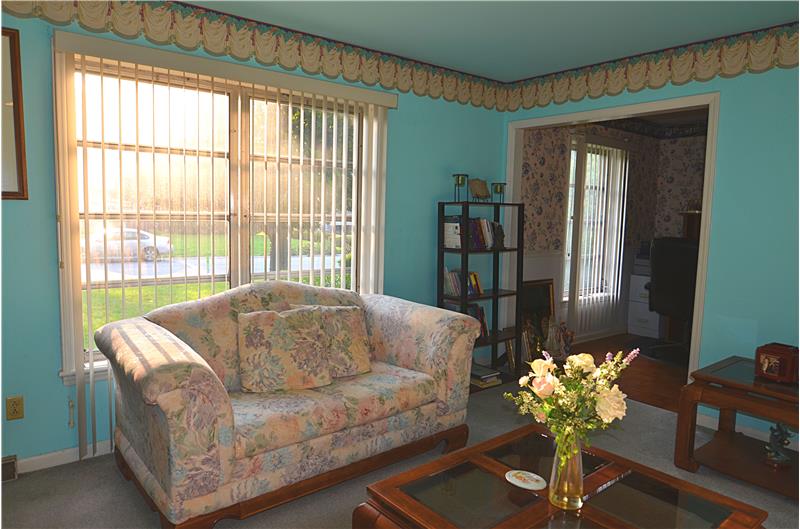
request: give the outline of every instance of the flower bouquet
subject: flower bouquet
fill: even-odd
[[[582,460],[580,454],[581,443],[588,444],[588,433],[594,430],[605,430],[615,419],[622,419],[626,412],[626,396],[614,382],[625,368],[638,356],[639,350],[635,349],[625,356],[621,350],[615,356],[608,352],[604,362],[597,367],[591,354],[570,355],[562,367],[558,367],[547,352],[543,351],[543,359],[537,359],[530,363],[531,371],[519,379],[519,384],[523,389],[516,395],[507,392],[504,397],[513,401],[518,407],[520,415],[531,414],[536,421],[545,425],[555,436],[556,450],[551,477],[549,497],[552,504],[564,509],[579,509],[582,504]]]

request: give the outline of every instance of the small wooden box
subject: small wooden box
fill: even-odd
[[[770,343],[761,346],[756,349],[756,355],[755,364],[756,376],[762,377],[776,382],[787,383],[798,383],[798,347],[777,343]]]

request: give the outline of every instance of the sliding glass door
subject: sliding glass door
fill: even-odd
[[[565,253],[564,270],[564,297],[568,302],[568,325],[580,336],[586,337],[614,329],[619,323],[622,306],[621,299],[629,152],[623,148],[609,144],[607,140],[578,136],[573,139],[567,210],[567,240],[569,245]]]

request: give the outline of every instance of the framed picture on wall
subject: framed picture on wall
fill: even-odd
[[[6,28],[2,28],[2,198],[7,199],[28,200],[22,91],[19,34],[18,30]]]

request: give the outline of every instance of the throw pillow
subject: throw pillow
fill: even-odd
[[[241,387],[244,392],[273,392],[278,390],[307,389],[331,384],[331,372],[325,348],[327,336],[323,331],[322,312],[314,307],[305,307],[279,313],[274,311],[262,311],[240,314],[238,318],[238,333]]]
[[[326,344],[332,377],[337,378],[365,373],[370,371],[370,344],[363,309],[356,306],[314,306],[321,312],[323,321],[323,330],[327,336]],[[304,305],[292,305],[293,309]]]

